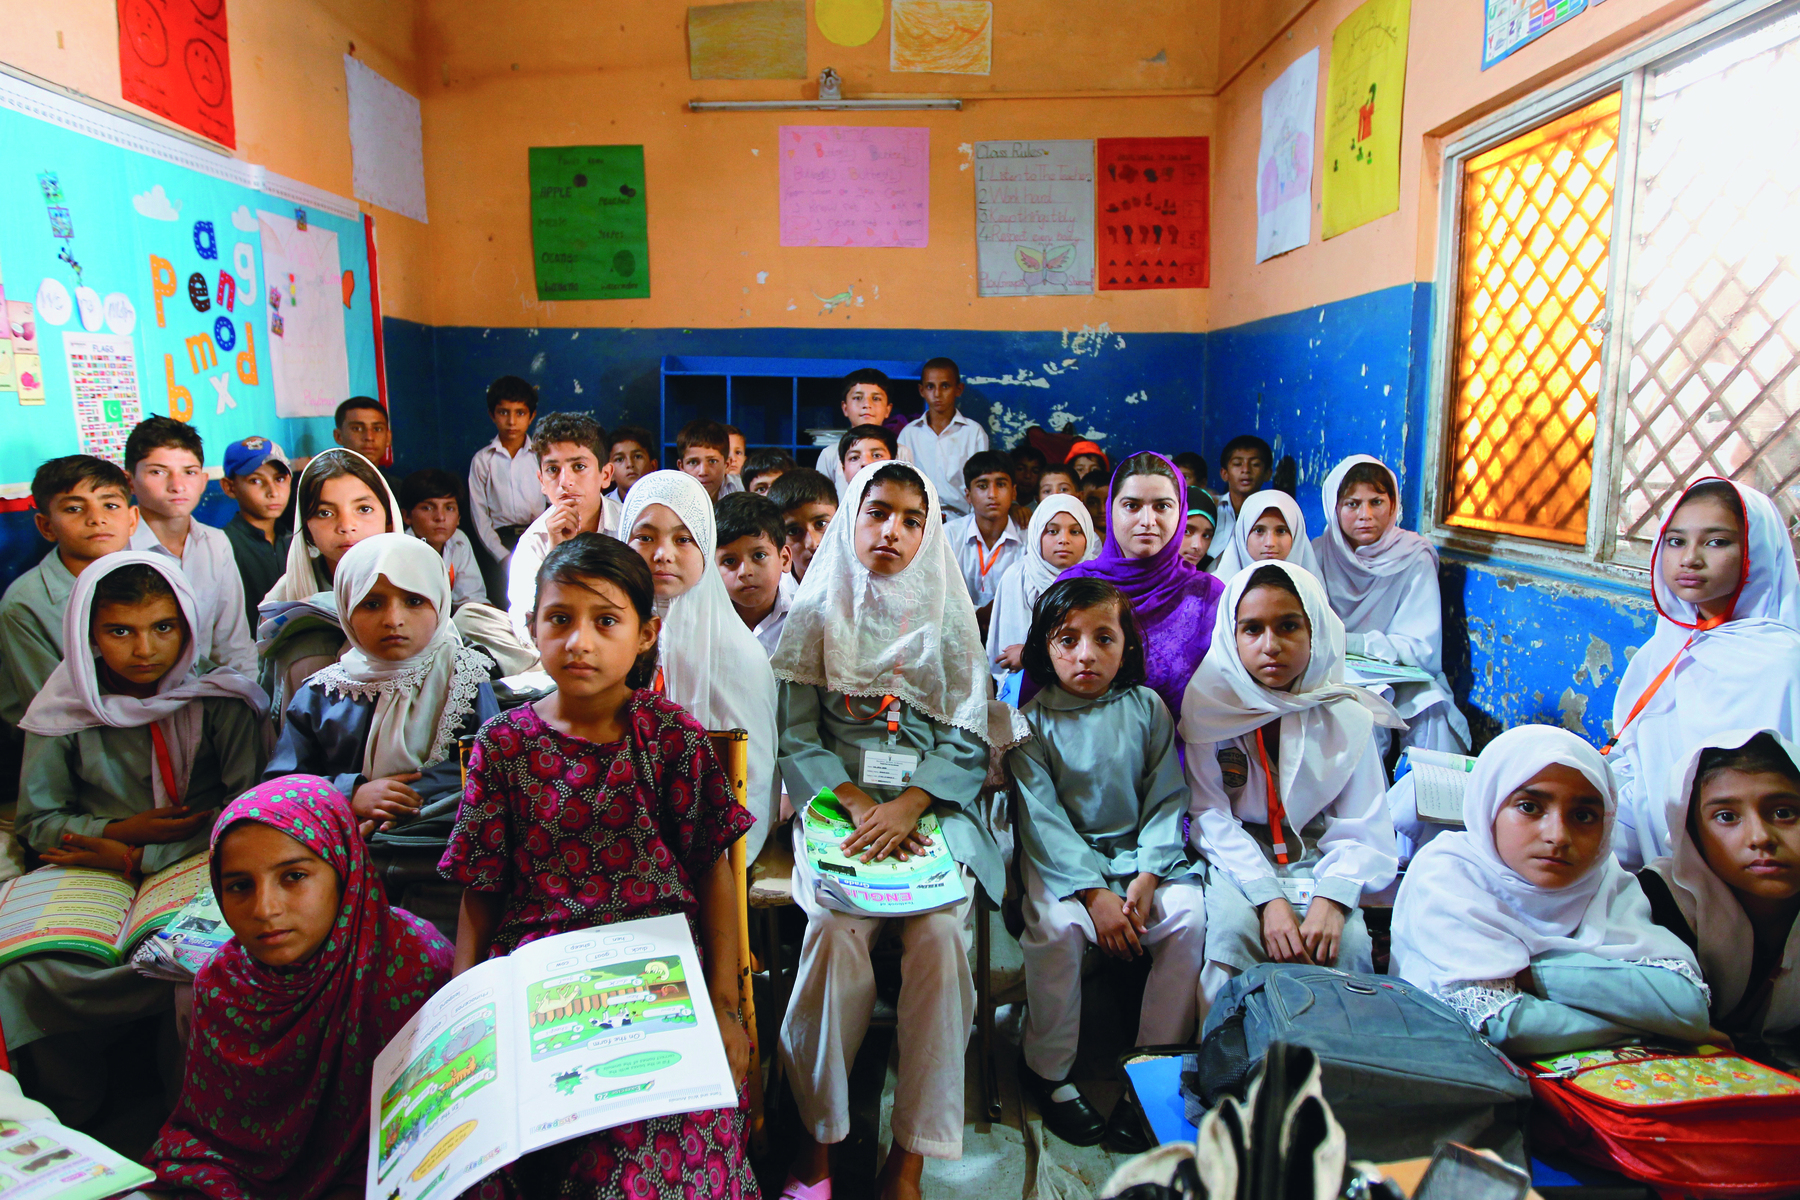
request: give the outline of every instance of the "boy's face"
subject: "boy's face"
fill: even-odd
[[[157,447],[138,461],[132,472],[134,491],[141,507],[154,516],[168,518],[190,516],[204,491],[206,480],[203,464],[192,452],[174,447]]]
[[[502,400],[495,405],[490,414],[502,444],[515,448],[523,443],[533,414],[531,408],[522,400]],[[363,409],[346,415],[352,417],[362,415]],[[375,416],[379,415],[370,411],[366,415]]]
[[[1240,502],[1263,485],[1268,480],[1270,467],[1259,451],[1239,449],[1234,451],[1221,469],[1220,475],[1234,501]]]
[[[1201,479],[1191,466],[1181,465],[1180,470],[1186,482],[1186,487],[1190,492],[1201,486]]]
[[[1007,473],[996,471],[979,475],[966,486],[966,497],[978,520],[990,522],[1005,520],[1010,514],[1015,493],[1013,480]]]
[[[706,491],[709,498],[716,500],[726,474],[726,458],[716,447],[693,445],[683,452],[679,466],[681,471],[697,479]]]
[[[746,440],[743,435],[731,432],[728,436],[729,453],[726,460],[726,469],[728,474],[741,475],[747,453],[747,447]]]
[[[440,552],[458,527],[460,515],[458,503],[454,496],[427,498],[406,511],[406,520],[414,533]]]
[[[963,390],[962,384],[955,371],[945,368],[933,368],[924,370],[918,386],[919,393],[931,414],[942,418],[954,416]]]
[[[1046,472],[1041,476],[1037,491],[1038,499],[1042,500],[1056,494],[1081,495],[1081,492],[1075,480],[1067,472],[1059,470],[1052,472]]]
[[[248,519],[255,521],[268,521],[278,519],[287,506],[291,491],[292,477],[289,471],[280,464],[271,461],[242,476],[221,478],[221,488],[227,495],[236,500]]]
[[[344,414],[343,423],[334,430],[334,438],[338,444],[359,454],[374,464],[380,464],[388,453],[391,446],[391,433],[386,415],[380,409],[366,408],[354,408]]]
[[[1084,477],[1091,472],[1098,470],[1105,471],[1105,462],[1099,455],[1085,453],[1076,456],[1068,464],[1080,477]]]
[[[802,579],[837,510],[837,505],[814,500],[783,512],[783,524],[787,534],[787,543],[791,558],[791,569],[797,582]]]
[[[766,535],[758,534],[738,538],[716,550],[715,560],[733,604],[741,612],[757,614],[769,611],[775,604],[782,576],[791,565],[791,555],[787,547],[774,545]]]
[[[1038,497],[1041,478],[1041,467],[1037,462],[1015,460],[1015,472],[1016,492],[1023,497]]]
[[[862,467],[874,462],[892,460],[884,443],[875,438],[863,438],[852,443],[844,457],[842,465],[846,482],[853,480]]]
[[[774,482],[785,472],[777,468],[761,472],[745,482],[748,490],[756,494],[767,496]]]
[[[611,446],[610,459],[613,470],[613,479],[621,499],[625,497],[632,485],[641,477],[654,469],[651,456],[647,448],[634,441],[620,441]]]
[[[875,576],[891,576],[903,571],[915,557],[922,543],[927,517],[925,496],[918,487],[895,480],[883,480],[867,490],[857,513],[853,542],[858,560]]]
[[[575,506],[583,530],[594,526],[601,504],[601,496],[606,484],[598,459],[590,447],[571,443],[551,443],[539,459],[539,475],[540,489],[551,504],[569,503]]]
[[[842,401],[842,411],[852,425],[869,424],[880,425],[885,423],[891,412],[891,402],[886,392],[878,385],[870,383],[858,383],[851,388]]]
[[[126,548],[138,524],[138,510],[131,505],[129,497],[112,485],[95,486],[91,481],[81,481],[70,491],[53,496],[47,511],[35,512],[34,520],[41,535],[58,546],[66,564],[82,566],[106,554]]]

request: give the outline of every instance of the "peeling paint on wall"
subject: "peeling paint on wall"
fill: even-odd
[[[1588,703],[1588,697],[1569,688],[1564,690],[1558,705],[1558,709],[1563,727],[1578,734],[1584,733],[1583,719]]]
[[[1596,636],[1590,635],[1589,645],[1583,665],[1576,672],[1574,678],[1577,683],[1584,682],[1584,676],[1596,686],[1604,683],[1606,673],[1613,668],[1614,662],[1611,646]]]

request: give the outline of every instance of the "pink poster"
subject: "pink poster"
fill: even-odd
[[[928,243],[929,178],[929,130],[921,127],[787,126],[780,127],[780,217],[782,246],[925,247]]]

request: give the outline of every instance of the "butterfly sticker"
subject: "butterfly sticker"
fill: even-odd
[[[1046,284],[1065,285],[1069,283],[1068,269],[1074,262],[1077,248],[1075,243],[1041,248],[1022,246],[1015,247],[1015,259],[1023,274],[1023,282],[1028,288]]]

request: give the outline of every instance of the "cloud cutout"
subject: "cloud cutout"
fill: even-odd
[[[233,226],[237,229],[244,232],[256,232],[259,228],[259,221],[246,205],[240,205],[233,213],[231,218]]]
[[[179,201],[173,202],[168,198],[162,186],[159,184],[154,186],[146,193],[134,195],[132,202],[134,209],[142,216],[149,219],[172,222],[178,220],[181,205]]]

